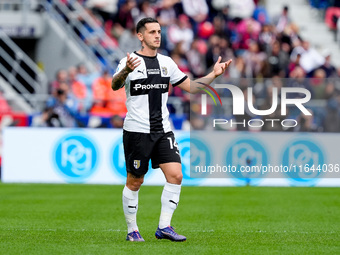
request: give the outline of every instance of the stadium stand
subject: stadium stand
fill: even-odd
[[[313,97],[308,106],[314,113],[313,123],[317,126],[313,131],[326,131],[338,129],[325,127],[325,118],[332,114],[339,115],[338,96],[340,89],[339,81],[340,69],[334,66],[332,57],[335,53],[326,48],[322,49],[310,41],[299,28],[298,19],[292,15],[297,12],[293,2],[287,7],[282,0],[275,7],[272,1],[257,1],[249,0],[225,2],[216,0],[208,1],[202,0],[199,9],[193,9],[191,1],[161,0],[140,1],[130,0],[116,0],[108,1],[105,7],[95,0],[31,1],[20,0],[4,2],[0,7],[2,12],[27,12],[35,14],[47,21],[51,36],[47,39],[45,33],[37,35],[36,52],[29,54],[39,65],[29,63],[25,66],[19,61],[22,68],[31,77],[41,77],[34,82],[23,79],[19,80],[32,96],[27,96],[27,91],[21,91],[8,80],[11,64],[4,64],[4,56],[0,62],[3,66],[1,75],[17,92],[31,108],[24,107],[20,108],[29,115],[31,120],[48,112],[44,106],[48,97],[46,93],[55,94],[60,79],[69,86],[69,93],[78,106],[74,114],[78,126],[109,126],[111,117],[117,115],[123,118],[126,112],[123,93],[111,93],[109,81],[120,58],[138,46],[138,41],[135,36],[134,26],[139,19],[146,16],[156,17],[162,25],[162,47],[159,51],[173,58],[181,70],[193,78],[202,76],[209,70],[220,54],[224,59],[234,58],[233,64],[225,75],[215,82],[222,83],[246,84],[253,87],[256,106],[260,109],[266,107],[266,100],[273,86],[281,79],[281,86],[303,87],[310,90]],[[196,115],[189,106],[190,97],[178,88],[170,89],[169,107],[174,127],[184,128],[190,114]],[[330,8],[336,8],[337,1],[311,1],[306,4],[320,12],[328,23]],[[223,95],[225,103],[223,107],[213,108],[212,116],[228,115],[231,119],[229,93]],[[19,59],[13,52],[23,52],[8,42],[10,40],[7,36],[3,46],[6,52],[12,52],[11,59]],[[55,41],[57,53],[46,58],[47,46]],[[292,109],[289,113],[291,118],[299,118],[298,113]],[[66,45],[64,41],[68,41],[66,55],[58,45]],[[2,31],[10,31],[4,22],[0,20]],[[99,122],[91,121],[92,117],[101,117]],[[40,81],[45,72],[48,82]],[[8,45],[12,45],[13,50],[7,50]],[[28,70],[33,65],[35,72]],[[30,7],[25,10],[24,3]],[[29,38],[21,35],[22,40]],[[36,84],[34,88],[27,87]],[[38,93],[36,87],[41,89]]]

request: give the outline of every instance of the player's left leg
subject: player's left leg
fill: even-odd
[[[162,203],[159,225],[155,235],[159,239],[169,239],[173,241],[185,241],[186,237],[177,234],[174,230],[170,225],[172,216],[178,204],[180,196],[182,179],[183,177],[182,172],[180,155],[179,151],[173,132],[169,132],[161,136],[161,138],[157,140],[157,144],[153,150],[152,157],[151,156],[152,163],[152,167],[156,168],[160,167],[164,174],[166,179],[166,183],[163,190],[161,198],[161,205]]]
[[[159,225],[155,235],[159,239],[168,239],[172,241],[185,241],[187,237],[177,234],[171,226],[171,220],[174,212],[178,205],[180,196],[181,188],[182,177],[181,164],[176,162],[169,163],[159,164],[159,166],[163,172],[166,179],[166,183],[163,190],[161,198],[161,205],[162,203]]]

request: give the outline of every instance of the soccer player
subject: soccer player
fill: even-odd
[[[231,60],[221,64],[221,56],[214,66],[213,71],[204,77],[193,82],[183,73],[179,69],[171,58],[157,53],[161,40],[161,28],[157,20],[152,18],[143,18],[138,23],[136,29],[138,38],[141,42],[141,49],[136,52],[129,54],[120,61],[112,80],[112,89],[117,90],[125,86],[127,98],[126,104],[128,112],[124,121],[123,132],[123,141],[126,164],[127,176],[126,184],[123,190],[123,208],[128,229],[127,241],[144,241],[139,232],[136,219],[138,207],[138,192],[143,182],[144,176],[147,172],[150,158],[152,163],[152,168],[160,168],[165,176],[166,182],[161,197],[161,212],[158,227],[154,236],[159,239],[168,239],[172,241],[186,241],[186,236],[177,234],[170,224],[172,216],[178,204],[180,196],[182,177],[181,160],[177,144],[169,122],[169,113],[167,109],[169,83],[191,93],[199,92],[198,86],[204,87],[197,82],[209,84],[218,76],[224,73]]]

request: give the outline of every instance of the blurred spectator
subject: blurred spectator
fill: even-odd
[[[235,61],[233,61],[233,65],[229,66],[229,70],[230,78],[235,79],[245,78],[246,76],[245,69],[245,62],[242,56],[237,56]]]
[[[78,108],[76,102],[72,97],[69,92],[69,86],[65,83],[60,83],[58,89],[54,92],[53,96],[48,99],[46,106],[51,109],[51,116],[54,116],[55,121],[51,122],[54,127],[73,127],[77,126],[75,117]]]
[[[112,115],[109,108],[107,107],[110,95],[112,91],[111,86],[111,78],[109,74],[108,76],[108,71],[104,71],[103,75],[99,77],[94,81],[92,86],[93,92],[93,105],[90,111],[90,113],[105,117],[110,116]]]
[[[229,0],[229,15],[231,19],[236,19],[240,20],[242,19],[249,18],[252,16],[255,9],[255,4],[253,0]]]
[[[273,23],[275,26],[278,33],[279,33],[283,32],[286,27],[287,26],[291,23],[291,19],[289,16],[289,8],[288,6],[284,6],[281,13],[280,14],[273,17]]]
[[[172,52],[171,57],[181,71],[185,73],[190,77],[191,75],[188,65],[188,64],[187,60],[178,53],[176,52]],[[180,91],[184,91],[182,90],[180,89]],[[177,88],[176,86],[175,88]]]
[[[288,68],[289,62],[289,57],[288,53],[282,50],[281,51],[281,46],[279,41],[275,41],[272,45],[272,49],[268,57],[268,61],[270,69],[270,73],[271,75],[275,75],[280,74],[281,77],[285,77],[287,66]]]
[[[173,50],[176,44],[180,42],[182,42],[181,47],[182,45],[182,51],[187,52],[190,48],[192,42],[194,38],[194,36],[189,20],[187,16],[183,14],[182,13],[176,21],[176,23],[170,25],[167,30],[167,45],[169,50]]]
[[[92,102],[92,101],[88,94],[86,86],[84,83],[77,79],[78,71],[77,73],[77,68],[73,66],[71,66],[68,71],[69,83],[70,87],[70,91],[74,97],[78,102],[79,107],[78,111],[83,112],[87,112],[91,106]]]
[[[231,47],[229,40],[225,37],[222,36],[220,39],[219,44],[220,51],[220,55],[222,58],[223,59],[234,59],[235,57],[234,53]],[[217,59],[216,60],[217,62]]]
[[[160,5],[156,15],[158,21],[162,28],[161,31],[161,49],[164,49],[168,51],[167,40],[167,32],[168,26],[169,26],[176,23],[176,19],[177,15],[175,10],[174,8],[174,4],[178,1],[174,0],[161,0]]]
[[[87,13],[91,18],[93,22],[91,23],[90,23],[86,20],[82,20],[82,22],[84,26],[79,32],[81,37],[87,45],[91,48],[93,48],[93,52],[95,52],[95,47],[98,43],[99,44],[105,49],[109,52],[116,47],[116,44],[112,37],[104,36],[105,35],[106,35],[104,30],[103,29],[103,25],[104,27],[103,21],[92,13],[90,9],[86,9]],[[103,64],[105,64],[104,61]]]
[[[217,60],[220,55],[223,59],[233,59],[235,58],[234,53],[231,47],[230,46],[228,39],[226,37],[222,37],[217,35],[214,35],[209,38],[208,50],[206,54],[206,64],[207,68],[208,68],[212,67]]]
[[[54,81],[52,81],[50,88],[50,93],[54,93],[59,87],[61,83],[64,83],[68,81],[68,74],[66,70],[65,69],[61,69],[57,71],[56,76]]]
[[[154,8],[153,8],[148,0],[144,1],[139,1],[138,6],[138,12],[135,16],[134,19],[136,25],[140,19],[148,17],[156,18],[156,12]]]
[[[112,76],[107,72],[109,71],[104,71],[103,75],[94,81],[93,86],[93,105],[89,113],[104,117],[109,117],[115,115],[119,115],[125,117],[127,110],[125,105],[126,97],[124,88],[117,91],[113,92],[111,88],[111,84]]]
[[[178,99],[180,99],[180,105],[176,104],[178,103],[173,103],[169,105],[169,112],[178,114],[178,109],[177,111],[178,106],[182,111],[180,112],[183,114],[189,113],[190,109],[190,94],[177,87],[170,86],[169,89],[169,97],[173,96],[175,97],[174,101],[179,103]],[[189,69],[188,64],[188,63],[185,58],[180,56],[178,53],[174,52],[171,55],[171,57],[175,63],[176,63],[180,70],[188,75],[188,77],[192,77],[192,75]]]
[[[133,52],[141,46],[141,44],[139,40],[136,35],[136,31],[134,26],[132,27],[124,30],[124,31],[119,38],[119,42],[120,48],[124,53],[130,52],[129,53]]]
[[[340,132],[340,120],[339,101],[339,95],[336,96],[332,98],[327,101],[326,113],[325,118],[323,122],[323,126],[324,132]]]
[[[113,128],[123,128],[124,119],[120,116],[119,115],[115,115],[110,118],[110,123]]]
[[[123,2],[123,3],[119,9],[119,10],[116,22],[120,24],[122,28],[130,28],[134,27],[134,20],[132,15],[132,11],[136,6],[136,1],[134,0],[127,0]]]
[[[262,27],[260,34],[258,39],[260,47],[267,53],[269,54],[270,53],[272,44],[274,43],[276,38],[274,32],[273,33],[273,28],[272,26],[268,24],[264,24]]]
[[[244,49],[248,50],[250,46],[250,44],[254,41],[258,41],[258,38],[261,31],[261,27],[260,23],[255,20],[251,18],[247,18],[249,19],[244,19],[237,24],[235,28],[237,33],[238,33],[238,40],[234,43],[236,47],[240,49]]]
[[[208,6],[206,0],[194,0],[196,1],[188,0],[182,0],[183,9],[185,14],[193,21],[198,24],[206,20],[208,16],[209,11]]]
[[[310,109],[306,109],[313,115],[305,115],[302,113],[298,116],[297,121],[297,126],[295,126],[293,130],[295,131],[304,132],[318,132],[322,130],[316,125],[316,124],[314,120],[313,113],[314,112]]]
[[[294,61],[297,54],[301,55],[300,61],[300,65],[304,70],[304,71],[308,73],[324,64],[325,60],[321,55],[315,48],[311,47],[310,48],[310,43],[307,41],[303,41],[301,46],[297,46],[297,47],[293,49],[293,51],[291,55],[291,60]]]
[[[291,61],[288,66],[288,74],[289,74],[296,68],[294,67],[300,66],[300,64],[301,54],[297,54],[294,60],[295,61]]]
[[[124,118],[126,116],[127,110],[125,103],[126,101],[126,95],[125,88],[122,88],[117,91],[113,92],[114,91],[110,90],[109,97],[109,101],[107,107],[109,108],[112,115],[118,115]],[[110,83],[111,81],[111,76],[110,78]]]
[[[203,50],[201,46],[201,42],[199,39],[195,39],[192,43],[191,48],[187,53],[186,55],[191,73],[196,77],[200,77],[204,75],[206,70],[205,63],[205,58],[204,54],[206,53],[204,48]]]
[[[313,76],[311,80],[311,86],[313,90],[313,99],[327,99],[331,97],[334,91],[334,85],[326,77],[326,73],[323,69],[319,68],[320,69],[315,70]]]
[[[287,87],[304,88],[305,88],[311,92],[312,99],[314,97],[312,88],[311,87],[308,80],[305,76],[305,72],[304,71],[300,66],[296,66],[290,73],[288,77],[292,79],[288,79],[287,83]],[[305,94],[295,93],[289,93],[287,96],[287,98],[301,98],[305,97]]]
[[[6,99],[3,95],[1,91],[0,92],[0,113],[7,113],[11,112],[11,108],[8,103]]]
[[[221,37],[230,37],[230,32],[224,19],[222,15],[218,15],[213,18],[213,25],[212,23],[214,30],[214,34],[215,34]]]
[[[262,24],[260,25],[265,25],[270,23],[270,19],[266,9],[264,6],[256,6],[256,9],[254,10],[253,17],[256,20]]]
[[[39,115],[33,116],[31,126],[34,127],[57,127],[61,126],[60,123],[59,117],[57,114],[53,113],[53,109],[48,107],[45,107],[41,113]]]
[[[336,74],[336,68],[332,65],[331,60],[331,53],[329,49],[323,49],[321,53],[324,58],[325,58],[325,62],[324,63],[320,68],[324,70],[327,78],[332,77],[334,77]]]
[[[94,81],[95,80],[100,77],[100,73],[98,72],[88,72],[88,71],[87,67],[83,64],[79,64],[77,67],[77,80],[81,82],[86,85],[87,91],[87,96],[91,98],[92,96],[92,85]]]
[[[248,78],[255,77],[258,75],[262,67],[262,63],[266,58],[267,57],[265,53],[260,51],[259,44],[255,41],[251,41],[249,44],[249,50],[244,53],[243,56],[245,62],[246,74]]]
[[[87,0],[85,4],[86,7],[91,9],[94,13],[95,14],[99,15],[102,19],[104,23],[105,22],[113,19],[114,15],[116,15],[118,11],[118,0]]]
[[[340,46],[340,19],[337,20],[336,34],[335,39],[338,45]]]
[[[197,34],[199,38],[206,40],[212,35],[215,33],[215,29],[213,25],[210,21],[205,21],[201,23],[197,26]]]
[[[202,116],[195,114],[191,114],[190,119],[191,129],[194,130],[204,130],[206,128],[207,124],[207,119],[202,117]]]
[[[156,16],[163,30],[164,27],[165,29],[170,25],[175,23],[176,21],[177,16],[174,6],[177,1],[175,0],[162,0],[161,2],[160,0],[160,5],[157,13]]]
[[[302,44],[300,43],[303,41],[299,35],[299,29],[297,25],[293,23],[289,24],[291,25],[286,26],[285,30],[280,34],[277,37],[281,42],[283,46],[286,44],[288,44],[290,48],[289,51],[290,52],[292,48],[294,48]]]
[[[220,47],[219,49],[220,43],[220,39],[221,39],[219,35],[214,34],[214,35],[211,36],[208,41],[208,48],[206,56],[206,65],[208,68],[214,65],[214,64],[217,60],[220,54]]]
[[[340,7],[338,6],[336,7],[335,6],[327,8],[325,15],[325,22],[329,28],[335,32],[336,32],[337,27],[339,18],[340,16]]]
[[[221,11],[225,8],[228,8],[228,1],[222,0],[211,0],[211,4],[212,8],[218,12],[218,13],[223,12]]]

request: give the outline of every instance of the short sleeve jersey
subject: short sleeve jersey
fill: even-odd
[[[130,55],[134,58],[137,57],[142,62],[135,70],[128,75],[121,87],[125,86],[126,95],[127,97],[126,104],[128,112],[124,121],[123,129],[130,132],[151,133],[165,133],[171,131],[171,128],[169,120],[169,113],[167,108],[168,92],[170,83],[174,86],[181,84],[184,80],[188,78],[178,67],[174,61],[169,57],[158,53],[156,56],[152,57],[144,56],[135,52]],[[120,70],[126,66],[127,57],[125,57],[120,62],[114,75],[120,72]]]

